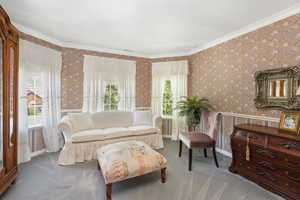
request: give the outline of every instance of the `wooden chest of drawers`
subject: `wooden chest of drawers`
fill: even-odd
[[[275,193],[280,195],[289,200],[300,200],[300,136],[274,128],[255,125],[243,124],[235,126],[234,130],[231,136],[231,143],[233,159],[229,170],[234,173],[237,173],[255,182],[265,188]],[[248,145],[250,154],[247,160],[246,158],[246,149]]]

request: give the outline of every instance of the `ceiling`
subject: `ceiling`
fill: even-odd
[[[130,55],[140,56],[152,58],[156,57],[189,55],[200,50],[250,31],[293,14],[300,12],[300,0],[41,0],[0,0],[1,5],[8,13],[13,23],[21,31],[63,46]]]

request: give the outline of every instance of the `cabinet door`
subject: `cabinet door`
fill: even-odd
[[[17,66],[18,58],[17,44],[11,41],[8,41],[8,59],[9,63],[8,76],[8,108],[9,110],[8,115],[9,113],[8,122],[8,153],[7,157],[8,162],[6,165],[8,169],[9,170],[15,166],[17,165],[17,127],[17,98],[18,94],[17,87],[18,70]]]
[[[0,34],[0,178],[4,173],[4,143],[3,126],[3,97],[4,99],[3,90],[3,63],[4,53],[3,49],[4,45],[4,42]]]

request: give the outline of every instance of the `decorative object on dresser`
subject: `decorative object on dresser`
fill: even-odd
[[[298,133],[300,120],[300,113],[298,112],[282,112],[280,118],[280,122],[279,127],[280,129],[293,132]]]
[[[0,195],[13,183],[15,182],[17,174],[17,152],[18,108],[18,70],[19,38],[18,32],[10,22],[10,19],[4,10],[0,5],[0,77],[0,141]]]
[[[275,109],[300,110],[300,97],[297,91],[300,85],[300,65],[286,68],[281,68],[255,72],[256,90],[256,97],[254,100],[256,108],[260,109],[264,108]]]
[[[255,182],[265,188],[284,197],[289,200],[300,200],[300,136],[281,129],[256,125],[242,124],[234,126],[234,130],[231,136],[232,157],[232,163],[229,169],[232,173],[237,173]],[[247,149],[249,150],[248,155],[247,154]]]

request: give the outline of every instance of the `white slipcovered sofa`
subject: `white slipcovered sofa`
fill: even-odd
[[[145,142],[153,148],[158,149],[163,148],[163,143],[161,131],[162,119],[158,116],[152,116],[151,111],[136,111],[132,112],[115,111],[111,112],[83,113],[70,113],[63,117],[58,127],[62,132],[65,140],[65,145],[60,153],[58,163],[61,165],[69,165],[77,163],[96,159],[96,150],[104,145],[122,141],[136,140]]]

